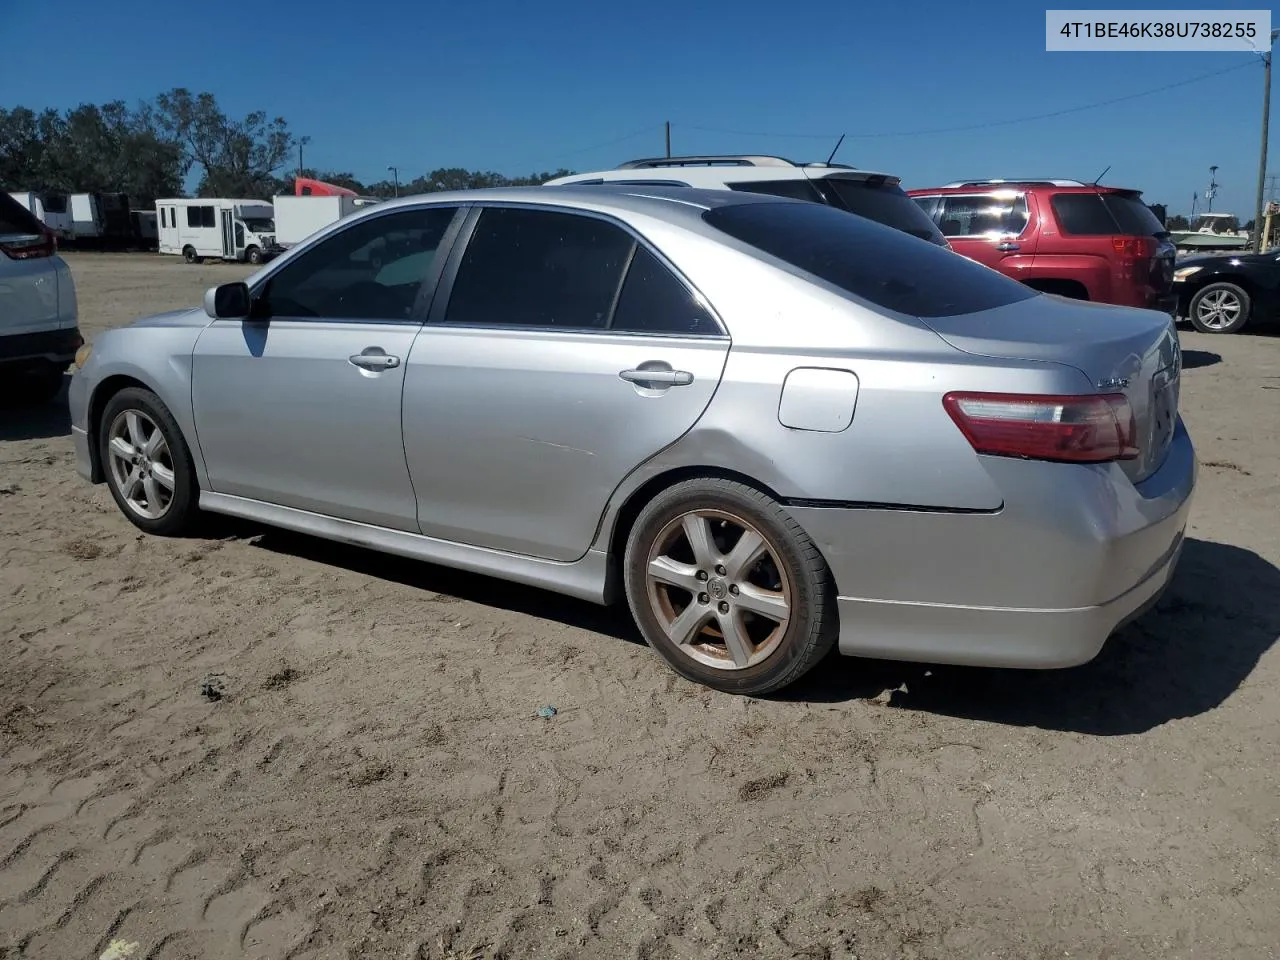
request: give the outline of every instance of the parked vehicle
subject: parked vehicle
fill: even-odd
[[[723,690],[758,694],[794,682],[837,644],[844,654],[1014,667],[1057,668],[1090,660],[1114,628],[1160,595],[1178,559],[1197,469],[1192,444],[1178,414],[1180,355],[1172,321],[1148,310],[1101,307],[1045,296],[938,246],[824,205],[728,191],[536,187],[434,194],[385,203],[338,221],[244,281],[210,288],[201,308],[175,311],[104,333],[78,365],[69,398],[80,473],[108,486],[121,511],[144,532],[181,533],[200,510],[228,514],[606,602],[625,596],[645,638],[681,675]]]
[[[68,197],[62,194],[45,194],[26,191],[24,192],[12,192],[8,195],[14,199],[54,234],[55,238],[61,240],[73,237]]]
[[[47,402],[59,393],[65,373],[83,343],[78,327],[76,291],[69,267],[57,253],[53,233],[14,198],[0,193],[0,398],[32,403]]]
[[[1174,274],[1175,289],[1179,298],[1179,315],[1186,317],[1195,329],[1204,333],[1238,333],[1251,323],[1275,321],[1280,318],[1280,255],[1273,251],[1259,254],[1210,255],[1181,259]]]
[[[182,255],[188,263],[200,262],[207,257],[259,264],[280,251],[275,238],[274,210],[270,202],[248,199],[225,199],[200,198],[156,200],[159,238],[158,249],[160,253]]]
[[[72,225],[72,238],[78,245],[93,246],[126,246],[133,238],[132,224],[129,216],[128,197],[121,193],[79,193],[70,195],[70,210]]]
[[[152,250],[156,249],[158,245],[158,218],[155,210],[130,210],[131,230],[134,243],[143,249]]]
[[[632,160],[613,170],[569,175],[548,181],[544,186],[581,185],[650,186],[679,186],[763,194],[827,204],[871,219],[946,247],[947,243],[935,225],[912,204],[898,177],[831,163],[799,163],[778,157],[762,155],[706,155]]]
[[[295,177],[295,196],[357,196],[356,191],[313,178]]]
[[[1040,291],[1078,299],[1153,309],[1172,314],[1177,305],[1172,286],[1175,250],[1163,225],[1141,199],[1140,191],[1058,179],[956,181],[939,188],[917,189],[908,192],[939,227],[956,251]]]
[[[299,243],[318,230],[365,207],[380,202],[376,199],[343,195],[280,195],[273,199],[276,242],[281,249],[287,249]]]

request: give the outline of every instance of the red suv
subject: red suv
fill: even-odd
[[[943,187],[908,191],[958,253],[991,267],[1038,290],[1079,299],[1154,309],[1174,315],[1178,297],[1172,288],[1175,250],[1167,231],[1136,190],[1091,185],[1072,180],[981,180],[951,183]]]

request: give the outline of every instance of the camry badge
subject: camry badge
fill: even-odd
[[[1105,390],[1124,389],[1128,387],[1130,382],[1129,378],[1117,377],[1103,379],[1097,382],[1096,387],[1100,390]]]

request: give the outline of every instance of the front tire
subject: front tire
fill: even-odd
[[[119,508],[133,524],[147,533],[164,536],[179,535],[190,528],[198,513],[198,490],[191,456],[177,423],[161,400],[149,390],[131,387],[118,392],[107,402],[99,427],[98,445],[108,487]]]
[[[188,246],[183,249],[183,257],[186,263],[191,264],[196,264],[200,260],[193,246]]]
[[[246,258],[248,262],[253,265],[260,265],[264,259],[261,249],[256,246],[250,246],[246,251]]]
[[[1238,285],[1227,282],[1209,283],[1198,291],[1191,300],[1188,319],[1196,330],[1203,333],[1220,334],[1234,333],[1244,328],[1250,319],[1252,303],[1249,293]]]
[[[745,484],[722,479],[691,479],[663,491],[642,510],[630,532],[624,558],[624,580],[630,609],[646,641],[683,677],[724,692],[759,695],[780,689],[799,679],[830,651],[838,635],[834,584],[821,554],[805,532],[775,500]]]

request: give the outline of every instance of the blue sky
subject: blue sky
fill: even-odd
[[[1251,217],[1257,171],[1263,71],[1259,57],[1248,53],[1049,53],[1044,50],[1044,5],[1016,2],[967,5],[939,0],[854,4],[610,2],[415,2],[392,0],[183,4],[136,0],[49,0],[9,5],[1,20],[10,39],[0,63],[0,105],[40,107],[146,98],[177,85],[214,93],[225,111],[239,115],[257,108],[286,117],[295,133],[311,136],[306,163],[378,180],[393,163],[404,180],[435,167],[458,166],[518,174],[563,166],[584,171],[663,151],[663,121],[672,121],[673,152],[770,152],[801,159],[825,159],[841,132],[849,134],[837,160],[899,174],[909,188],[965,177],[1023,175],[1093,178],[1110,164],[1106,182],[1142,188],[1146,199],[1185,213],[1216,163],[1221,190],[1213,207]],[[1043,120],[921,136],[866,136],[1000,121],[1062,110],[1131,94],[1238,65],[1240,69],[1148,97]],[[1249,7],[1201,2],[1191,9]]]

